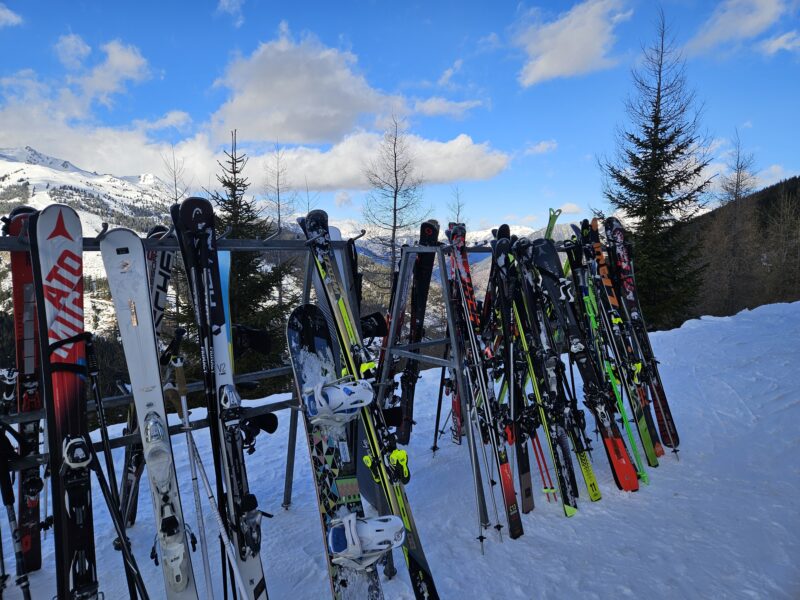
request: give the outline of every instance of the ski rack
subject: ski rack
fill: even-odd
[[[388,359],[394,356],[416,359],[421,363],[443,368],[451,368],[455,373],[459,390],[468,390],[462,367],[465,360],[458,343],[454,317],[449,302],[444,301],[448,335],[442,338],[411,344],[397,344],[392,342],[395,336],[401,302],[395,304],[391,318],[389,343],[385,350]],[[247,239],[228,239],[223,235],[218,239],[217,250],[261,252],[283,252],[305,256],[304,280],[301,303],[309,303],[314,271],[314,264],[307,240]],[[291,399],[245,409],[249,417],[289,409],[290,415],[282,508],[288,509],[291,504],[295,455],[300,403],[293,388]],[[447,257],[452,251],[452,246],[446,243],[438,246],[402,246],[398,282],[403,284],[411,279],[414,259],[419,253],[436,253],[444,298],[450,296],[450,283],[446,275],[448,271]],[[482,526],[487,526],[489,522],[482,482],[476,442],[471,427],[466,427],[478,509]],[[292,369],[288,363],[280,367],[234,376],[235,383],[252,382],[291,375]],[[381,403],[393,389],[394,381],[388,381],[390,360],[386,360],[375,387]],[[179,250],[178,242],[172,235],[161,239],[146,238],[142,240],[147,250]],[[28,251],[29,245],[26,236],[14,237],[0,236],[0,251]],[[19,470],[38,464],[47,464],[48,454],[41,453],[12,461],[12,469]],[[133,400],[132,393],[102,398],[105,408],[118,408],[128,406]],[[139,434],[133,433],[111,439],[111,448],[117,448],[131,445],[139,440]],[[99,240],[105,231],[100,231],[97,237],[83,237],[83,252],[99,252]],[[444,359],[412,351],[444,346]],[[19,414],[0,415],[0,422],[14,424],[23,420]],[[468,253],[490,253],[491,249],[487,244],[467,247]],[[191,422],[192,430],[209,427],[208,419],[201,419]],[[188,392],[202,391],[203,383],[198,381],[188,384]],[[169,436],[183,433],[182,425],[169,426]],[[330,243],[334,249],[345,249],[348,242],[335,240]],[[86,409],[90,413],[95,412],[94,402],[89,402]],[[99,451],[102,446],[97,442],[94,447]],[[26,413],[24,419],[30,419],[31,413]],[[462,393],[462,405],[466,396]],[[467,406],[462,406],[465,415]],[[39,416],[44,418],[44,409]]]
[[[414,262],[418,254],[435,253],[439,271],[446,318],[447,330],[445,337],[416,343],[405,344],[396,342],[398,325],[401,321],[400,312],[406,305],[405,298],[397,298],[392,307],[387,345],[383,350],[385,357],[377,382],[377,400],[382,407],[395,389],[395,383],[391,375],[392,358],[396,356],[417,360],[421,363],[452,370],[455,375],[465,421],[465,428],[475,491],[477,509],[481,528],[490,526],[476,442],[466,403],[466,396],[472,392],[467,385],[464,370],[466,360],[462,346],[458,341],[458,335],[451,303],[447,300],[451,295],[447,258],[455,250],[450,243],[443,243],[437,246],[402,246],[399,269],[395,289],[410,294]],[[487,244],[466,247],[468,253],[491,253],[491,247]],[[416,351],[443,346],[443,358],[427,355]]]
[[[278,240],[271,237],[264,239],[229,239],[223,234],[218,240],[217,249],[235,252],[282,252],[305,255],[305,263],[302,302],[309,303],[313,268],[313,262],[307,241],[302,239],[290,240]],[[290,416],[283,505],[287,509],[291,503],[298,417],[301,406],[294,390],[295,386],[291,384],[292,399],[244,409],[245,415],[251,417],[275,412],[286,409],[290,410]],[[293,374],[291,365],[287,363],[281,367],[236,375],[234,383],[254,382]],[[0,252],[29,251],[30,245],[25,234],[18,237],[0,236]],[[11,470],[17,471],[37,465],[47,464],[49,456],[45,452],[10,461]],[[146,250],[179,250],[178,240],[170,235],[162,239],[142,238]],[[133,400],[132,393],[102,398],[104,408],[118,408],[128,406]],[[107,228],[106,224],[96,237],[83,237],[83,252],[100,252],[99,243]],[[137,432],[110,439],[112,449],[132,445],[141,439]],[[25,413],[24,417],[16,413],[0,415],[0,423],[12,424],[31,419],[33,413]],[[193,431],[210,426],[206,418],[190,422]],[[197,392],[203,389],[203,383],[199,381],[188,384],[187,392]],[[183,424],[169,426],[168,431],[170,436],[183,433]],[[331,241],[332,247],[339,249],[346,248],[346,241]],[[96,412],[95,403],[91,401],[87,403],[87,414]],[[39,419],[45,419],[45,410],[35,415]],[[93,444],[97,452],[102,450],[101,442]]]

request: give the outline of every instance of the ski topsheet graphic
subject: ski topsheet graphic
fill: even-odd
[[[120,334],[127,361],[132,391],[154,507],[156,534],[160,551],[167,598],[197,598],[172,451],[168,430],[160,373],[158,352],[144,248],[141,240],[133,231],[126,229],[114,229],[101,238],[100,247],[117,318]]]
[[[82,232],[79,217],[73,209],[63,205],[52,205],[29,217],[29,230],[36,295],[43,388],[47,418],[47,436],[51,475],[57,593],[59,598],[90,596],[97,593],[96,567],[89,466],[91,458],[85,447],[85,437],[87,433],[86,404],[83,372],[75,365],[85,365],[84,341],[71,341],[84,332],[83,297]]]

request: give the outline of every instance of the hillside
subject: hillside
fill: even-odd
[[[651,484],[630,495],[617,490],[603,456],[595,452],[594,465],[604,499],[591,504],[582,499],[578,515],[570,519],[537,492],[535,511],[523,517],[525,536],[513,541],[488,532],[483,556],[477,541],[467,451],[442,439],[436,457],[430,455],[439,371],[426,371],[417,389],[417,421],[409,451],[412,476],[407,491],[442,598],[677,598],[797,598],[800,593],[800,538],[795,504],[800,488],[800,473],[791,467],[797,446],[796,430],[800,415],[792,357],[786,354],[786,340],[800,337],[800,303],[765,306],[730,317],[689,320],[679,329],[653,334],[653,341],[682,441],[680,461],[668,456],[651,473]],[[255,455],[246,457],[252,488],[262,508],[276,515],[263,521],[262,557],[271,598],[328,598],[324,559],[305,438],[297,436],[293,503],[289,510],[281,510],[288,413],[280,413],[280,427],[272,437],[260,437]],[[119,597],[125,587],[120,555],[110,549],[114,534],[96,484],[92,486],[101,588],[108,597]],[[152,598],[163,598],[162,570],[147,559],[152,543],[152,508],[146,483],[140,488],[139,517],[129,536]],[[186,519],[195,524],[195,520],[184,437],[173,437]],[[42,546],[45,569],[30,578],[34,597],[52,597],[52,535]],[[383,585],[388,599],[413,599],[400,553],[395,556],[399,575]],[[211,449],[206,431],[196,436],[207,466],[211,467]],[[2,528],[6,566],[14,562],[7,528]],[[211,565],[219,565],[219,545],[211,542]],[[195,573],[202,579],[201,557],[194,554]],[[210,518],[205,518],[209,534],[214,535]],[[204,417],[202,410],[194,410],[192,419]],[[287,398],[281,395],[263,399],[267,402]],[[5,597],[18,598],[12,586]],[[119,469],[123,454],[114,451]]]
[[[703,282],[699,291],[697,303],[687,318],[703,314],[723,316],[734,314],[741,310],[775,302],[790,302],[800,299],[800,201],[800,177],[793,177],[763,189],[735,203],[721,206],[698,217],[685,225],[681,233],[683,241],[688,244],[698,243],[697,262],[706,265]]]

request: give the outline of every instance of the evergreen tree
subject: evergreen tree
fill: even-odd
[[[656,40],[645,49],[641,66],[632,72],[635,94],[626,104],[631,125],[618,133],[617,152],[615,159],[600,161],[606,180],[604,194],[611,205],[622,212],[633,239],[637,282],[644,314],[651,326],[661,328],[677,325],[685,318],[697,292],[703,267],[694,260],[696,246],[686,246],[678,235],[681,225],[697,213],[710,181],[704,174],[709,162],[705,141],[699,131],[700,112],[693,93],[687,89],[684,61],[669,36],[663,12],[659,12]]]
[[[263,252],[231,252],[230,297],[230,310],[232,323],[270,329],[274,332],[271,336],[272,350],[271,356],[274,361],[284,346],[281,332],[287,308],[291,303],[280,306],[277,302],[277,289],[280,282],[287,274],[287,268],[276,264],[269,264]],[[237,149],[235,129],[232,133],[230,151],[225,152],[225,160],[219,163],[221,171],[216,177],[222,190],[211,193],[211,200],[216,204],[217,226],[219,234],[227,232],[230,239],[265,239],[275,227],[263,217],[255,198],[245,196],[250,185],[243,173],[248,161],[247,156]],[[236,359],[237,372],[245,372],[263,368],[268,361],[250,352]]]

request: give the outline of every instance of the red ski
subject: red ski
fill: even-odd
[[[17,409],[20,414],[39,411],[43,408],[39,387],[39,350],[35,294],[30,253],[26,251],[12,251],[11,255],[12,289],[16,351],[16,367],[18,371],[17,398]],[[18,522],[24,569],[27,574],[41,568],[40,507],[39,495],[43,486],[39,465],[21,471],[18,480]],[[40,440],[40,423],[38,418],[20,422],[19,431],[22,443],[20,450],[21,458],[38,453]],[[36,210],[25,205],[14,209],[5,220],[4,235],[16,237],[26,235],[28,218]]]

